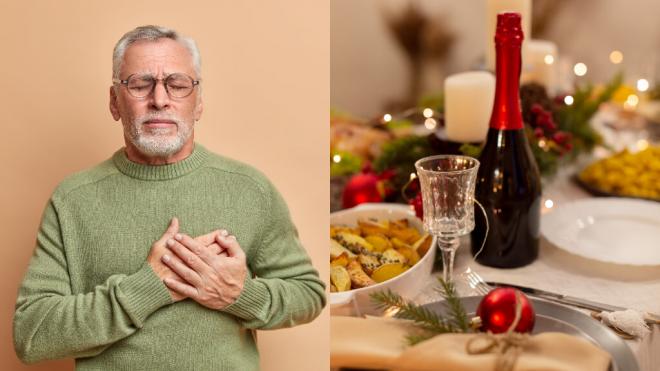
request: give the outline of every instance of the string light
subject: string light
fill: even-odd
[[[425,118],[429,118],[433,117],[433,110],[430,108],[425,108],[423,111],[423,115]]]
[[[648,148],[649,147],[649,143],[647,140],[643,139],[642,139],[637,142],[637,149],[641,151],[642,151]]]
[[[425,121],[424,125],[428,130],[432,130],[436,128],[437,124],[436,120],[432,118],[427,118]]]
[[[550,199],[547,199],[545,202],[545,207],[549,209],[553,207],[554,206],[554,202]]]
[[[575,64],[574,69],[574,73],[578,76],[584,76],[587,72],[587,67],[584,63],[580,62],[580,63]]]
[[[639,79],[636,84],[637,88],[638,91],[643,92],[647,91],[649,88],[649,84],[648,80],[644,79]]]
[[[410,174],[410,180],[413,180],[417,178],[416,173],[414,173],[414,172]]]
[[[566,95],[564,98],[564,103],[569,106],[573,104],[574,100],[574,98],[570,95]]]
[[[383,116],[383,121],[386,122],[390,122],[392,119],[392,115],[388,113]]]
[[[549,55],[545,55],[544,60],[545,64],[546,64],[550,65],[554,63],[554,57],[552,55],[548,54]]]
[[[337,163],[341,162],[341,156],[337,154],[336,153],[333,157],[333,162]]]
[[[623,53],[617,50],[614,50],[610,53],[609,58],[612,64],[620,64],[623,60]]]
[[[638,96],[634,94],[630,94],[627,98],[625,102],[625,104],[632,108],[636,107],[639,102],[639,98]]]

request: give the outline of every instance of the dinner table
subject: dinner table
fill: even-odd
[[[541,235],[539,257],[532,263],[523,267],[512,269],[500,269],[488,267],[477,263],[471,255],[469,236],[463,236],[455,258],[454,283],[460,296],[472,296],[478,294],[464,277],[467,269],[474,271],[486,281],[506,283],[539,289],[649,313],[660,313],[660,265],[640,265],[620,264],[587,258],[558,247]],[[561,168],[554,177],[544,183],[541,224],[546,216],[565,205],[594,197],[575,183],[573,175],[581,165],[572,165]],[[640,339],[625,340],[625,344],[631,349],[641,371],[660,371],[660,325],[651,325],[649,333]],[[438,282],[435,278],[430,280],[422,290],[412,301],[418,304],[426,304],[443,300],[437,289]],[[442,277],[442,270],[434,270],[433,276]],[[630,253],[634,254],[635,246],[629,246]],[[591,311],[575,308],[589,315]],[[658,236],[658,247],[660,250],[660,236]]]

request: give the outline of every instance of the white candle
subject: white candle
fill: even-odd
[[[558,64],[557,45],[549,41],[539,40],[529,40],[524,51],[523,59],[524,65],[521,77],[521,83],[526,83],[535,82],[543,85],[550,96],[556,94],[558,86]]]
[[[495,71],[495,49],[494,38],[497,22],[497,14],[503,12],[516,12],[521,14],[521,21],[525,40],[531,39],[531,19],[532,9],[531,0],[487,0],[486,13],[486,35],[485,46],[486,68],[491,71]],[[523,41],[523,50],[527,42]]]
[[[492,73],[484,71],[468,72],[452,75],[445,80],[444,85],[445,109],[445,131],[448,139],[457,142],[481,142],[485,140],[489,126],[489,122],[495,93],[495,78]]]

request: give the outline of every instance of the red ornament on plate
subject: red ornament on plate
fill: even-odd
[[[481,329],[484,331],[489,331],[495,334],[507,332],[510,326],[515,322],[517,305],[520,305],[520,317],[517,325],[514,330],[515,332],[528,333],[532,331],[535,323],[535,312],[529,300],[523,293],[516,289],[512,288],[496,288],[488,293],[481,301],[477,309],[476,313],[481,319],[482,324]]]

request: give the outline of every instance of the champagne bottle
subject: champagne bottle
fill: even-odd
[[[539,246],[541,194],[540,174],[527,139],[521,113],[519,91],[519,81],[521,69],[521,48],[523,37],[520,13],[499,13],[497,20],[497,27],[495,36],[496,54],[496,91],[487,139],[479,159],[481,165],[478,171],[475,198],[484,206],[489,224],[489,231],[486,237],[486,222],[477,208],[475,215],[475,228],[472,233],[472,252],[478,262],[488,266],[503,268],[512,268],[526,265],[537,259]],[[486,241],[482,251],[478,253],[485,237]]]

